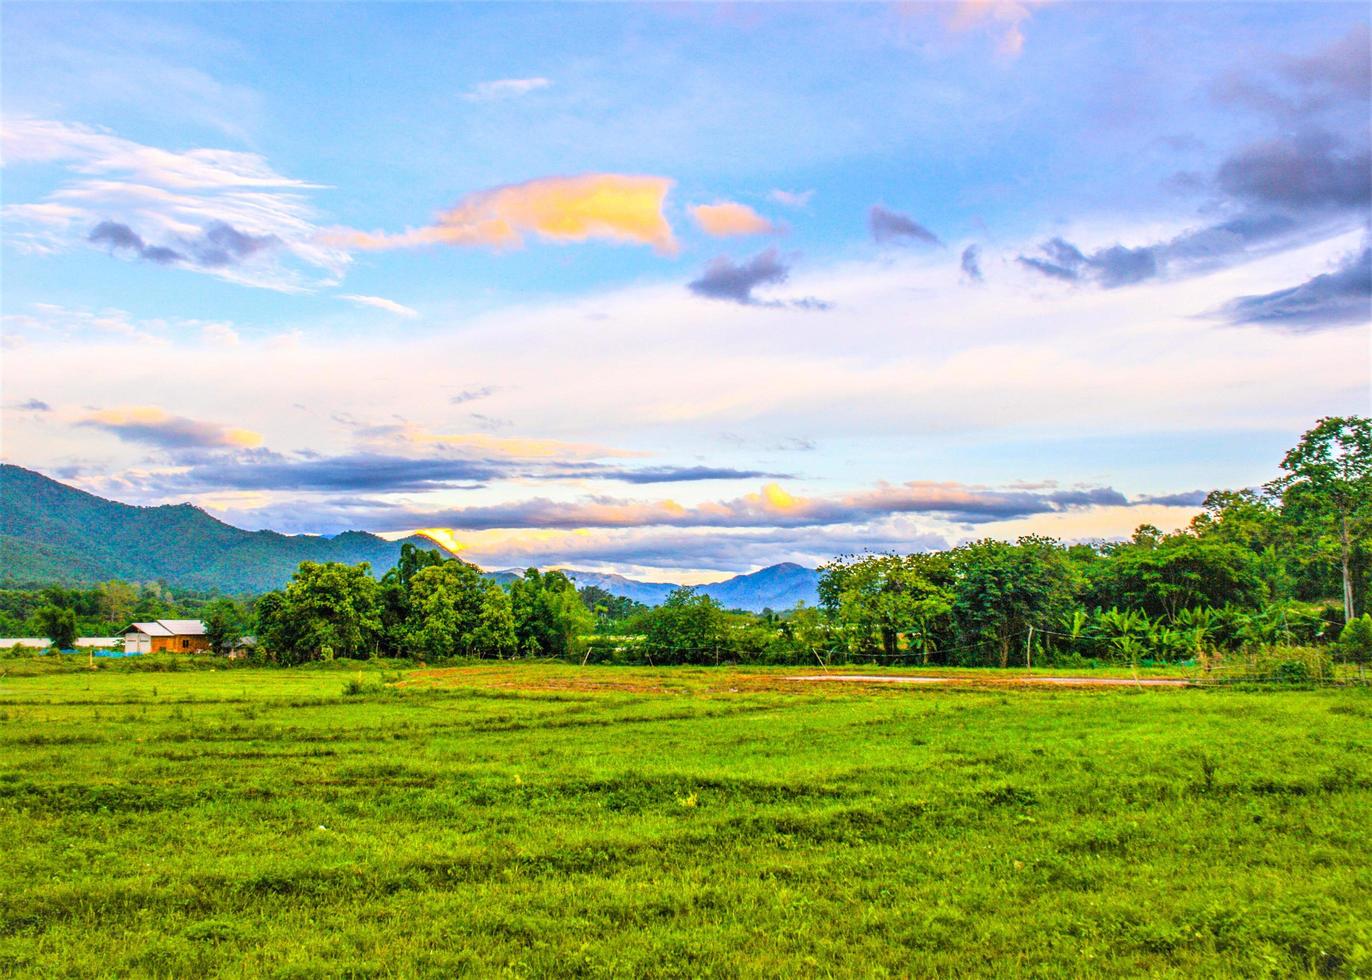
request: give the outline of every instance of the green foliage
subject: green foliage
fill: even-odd
[[[239,605],[228,598],[220,598],[212,601],[205,607],[202,618],[205,626],[205,634],[210,647],[216,654],[227,655],[240,645],[244,632],[245,617]]]
[[[77,622],[74,610],[56,605],[49,604],[38,609],[34,615],[34,622],[40,634],[50,639],[52,646],[64,650],[74,648],[77,637]]]
[[[1298,538],[1313,557],[1322,557],[1339,564],[1346,621],[1353,619],[1364,589],[1363,580],[1372,543],[1372,420],[1356,416],[1322,418],[1282,460],[1283,476],[1269,484],[1269,491],[1280,496],[1284,513],[1294,519],[1303,533]]]
[[[563,573],[556,571],[541,573],[535,568],[529,568],[522,578],[512,583],[510,596],[518,651],[523,656],[563,658],[574,655],[581,646],[581,637],[593,629],[594,617],[582,602],[574,584]]]
[[[1346,623],[1339,637],[1340,653],[1349,660],[1359,664],[1366,664],[1372,661],[1372,614],[1366,613]]]
[[[18,976],[692,976],[1363,977],[1372,972],[1367,814],[1372,811],[1372,698],[1355,689],[1092,690],[892,689],[797,684],[766,670],[474,666],[383,684],[391,665],[223,670],[142,674],[131,666],[5,678],[0,733],[0,971]]]
[[[949,555],[935,554],[844,556],[820,567],[820,603],[838,624],[849,651],[860,654],[882,653],[890,657],[898,652],[901,635],[908,635],[927,663],[938,646],[938,635],[946,625],[954,604],[954,576]]]
[[[1184,609],[1196,607],[1217,607],[1230,604],[1248,607],[1260,604],[1266,594],[1257,556],[1238,544],[1196,537],[1192,534],[1180,533],[1156,538],[1144,538],[1109,550],[1108,560],[1094,564],[1087,573],[1087,605],[1130,607],[1154,617],[1173,618]]]
[[[662,605],[652,609],[642,615],[638,625],[645,639],[646,650],[654,663],[689,664],[717,663],[731,653],[728,621],[724,610],[717,601],[690,588],[680,588],[673,591]]]
[[[1008,666],[1012,648],[1031,625],[1058,622],[1072,608],[1079,571],[1058,541],[1038,536],[1025,536],[1013,545],[989,538],[954,550],[951,555],[954,574],[953,611],[962,644],[980,644],[990,648],[992,657],[1001,667]]]
[[[299,663],[322,658],[367,656],[378,651],[382,630],[380,588],[366,564],[351,566],[334,563],[304,562],[284,590],[263,595],[256,604],[258,638],[272,656],[284,663]]]

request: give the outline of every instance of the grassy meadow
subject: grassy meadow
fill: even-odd
[[[0,973],[53,975],[448,976],[465,973],[525,975],[1118,975],[1365,976],[1372,972],[1372,700],[1367,690],[1024,689],[989,681],[969,687],[794,683],[795,670],[494,665],[425,670],[236,669],[154,672],[109,663],[94,672],[15,661],[0,676]]]

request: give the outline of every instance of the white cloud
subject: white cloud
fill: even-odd
[[[541,77],[527,77],[495,80],[480,82],[463,94],[463,98],[469,101],[484,102],[520,97],[535,91],[549,87],[551,83],[549,79]]]
[[[341,298],[356,304],[382,310],[400,316],[408,318],[415,318],[419,316],[419,311],[394,301],[381,297],[357,294],[341,294]]]
[[[351,261],[346,250],[319,241],[316,211],[305,196],[318,185],[280,175],[258,154],[210,148],[172,151],[140,144],[92,127],[40,119],[6,119],[0,132],[6,166],[63,166],[69,177],[42,200],[9,204],[3,209],[9,238],[18,246],[32,252],[49,253],[81,246],[98,223],[115,221],[148,243],[186,257],[176,265],[248,285],[287,291],[307,290],[338,282]],[[196,261],[197,243],[219,226],[273,244],[231,261],[219,250],[216,261]]]

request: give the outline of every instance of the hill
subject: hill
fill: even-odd
[[[52,582],[80,583],[116,578],[140,581],[161,579],[184,587],[241,591],[263,591],[283,585],[301,561],[370,562],[378,574],[395,564],[403,541],[389,541],[369,533],[352,531],[332,537],[281,534],[273,531],[247,531],[225,524],[191,504],[139,507],[107,500],[14,465],[0,463],[0,581],[15,583]],[[432,550],[440,547],[427,538],[413,537],[405,540]]]
[[[377,575],[394,565],[403,542],[443,551],[433,540],[418,536],[392,542],[366,532],[350,531],[331,537],[283,534],[268,530],[248,531],[228,525],[191,504],[140,507],[107,500],[12,464],[0,464],[0,582],[15,584],[58,582],[73,584],[118,578],[136,581],[161,580],[184,587],[255,593],[281,587],[302,561],[370,562]],[[797,602],[816,603],[817,572],[788,562],[698,588],[727,607],[751,610],[791,608]],[[592,585],[652,606],[663,601],[678,584],[638,581],[616,574],[565,570],[581,586]],[[517,570],[488,572],[486,577],[505,585],[520,575]]]
[[[814,606],[817,602],[818,572],[794,563],[781,563],[750,573],[738,575],[721,582],[698,586],[697,592],[710,596],[727,608],[759,612],[767,608],[779,611],[794,607],[798,601]],[[640,582],[620,575],[570,570],[565,571],[579,586],[599,586],[612,594],[624,596],[649,605],[661,603],[677,585],[672,583]]]

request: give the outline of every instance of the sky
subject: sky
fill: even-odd
[[[132,504],[192,502],[232,525],[302,534],[361,529],[394,536],[421,528],[484,568],[569,566],[679,582],[705,582],[787,560],[813,566],[843,552],[919,550],[1038,532],[1073,541],[1127,537],[1136,525],[1185,526],[1209,489],[1256,486],[1274,477],[1282,454],[1321,416],[1372,412],[1372,192],[1369,9],[1366,4],[975,2],[827,5],[314,3],[70,4],[10,1],[0,8],[3,264],[0,268],[0,456],[85,490]]]

